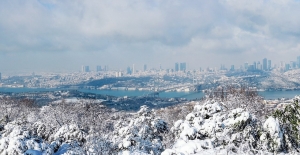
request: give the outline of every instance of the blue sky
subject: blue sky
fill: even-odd
[[[79,71],[81,65],[90,65],[92,69],[97,65],[107,65],[111,68],[125,70],[127,66],[134,64],[138,69],[142,69],[144,63],[150,67],[157,67],[161,64],[163,68],[173,68],[175,62],[187,62],[189,69],[203,67],[219,67],[221,63],[229,67],[230,64],[239,65],[245,62],[260,61],[265,57],[272,59],[274,63],[282,60],[288,62],[297,58],[300,54],[300,2],[291,0],[252,0],[217,0],[213,1],[201,0],[197,1],[165,0],[99,0],[88,0],[84,1],[76,0],[31,0],[27,1],[21,0],[1,0],[0,5],[0,72],[5,73],[22,71],[26,72],[41,71]]]

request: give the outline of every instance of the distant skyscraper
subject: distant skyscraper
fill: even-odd
[[[90,70],[89,71],[89,66],[84,66],[84,72],[89,72]]]
[[[292,62],[291,60],[290,65],[292,69],[296,69],[297,67],[297,62],[293,61]]]
[[[248,66],[248,71],[253,71],[254,69],[254,65],[253,64]]]
[[[224,64],[221,64],[220,70],[226,70],[226,68]]]
[[[290,64],[286,63],[285,66],[285,71],[291,70],[290,69]]]
[[[247,61],[244,65],[244,69],[247,70],[248,70],[248,63]]]
[[[127,74],[131,74],[131,68],[129,67],[127,67]]]
[[[82,66],[82,72],[89,72],[89,66]]]
[[[271,60],[268,60],[268,65],[267,69],[270,70],[271,70],[272,66],[271,68]]]
[[[267,59],[265,57],[263,60],[263,70],[267,71],[265,70],[267,70]]]
[[[257,69],[257,65],[255,61],[253,63],[253,69],[256,70]]]
[[[279,69],[280,67],[280,71],[284,71],[286,68],[284,61],[281,61],[280,64]]]
[[[97,73],[98,72],[102,70],[101,66],[97,66],[96,69]]]
[[[180,71],[186,71],[186,63],[184,62],[182,63],[180,63]]]
[[[144,71],[148,70],[147,69],[147,65],[145,63],[144,65]]]
[[[259,60],[256,64],[256,69],[258,70],[262,70],[262,65]]]
[[[133,64],[132,70],[132,74],[135,74],[135,65]]]
[[[2,79],[1,72],[0,74],[0,81]]]
[[[234,65],[231,65],[230,71],[234,71],[235,69],[234,70]]]
[[[179,70],[179,63],[175,63],[175,72],[178,72]]]

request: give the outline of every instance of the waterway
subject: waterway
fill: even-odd
[[[80,89],[77,91],[92,93],[98,94],[109,95],[120,97],[127,96],[142,96],[146,95],[150,93],[149,91],[135,91],[115,90],[96,90]],[[266,99],[268,99],[289,98],[289,99],[293,98],[297,95],[300,95],[300,90],[295,90],[291,91],[262,91],[258,92],[259,94],[260,95]],[[189,100],[202,98],[205,94],[202,92],[161,92],[158,97],[169,98],[185,98]],[[57,91],[62,89],[56,89],[36,88],[8,88],[0,87],[0,92],[11,92],[15,93],[28,92],[51,91]]]

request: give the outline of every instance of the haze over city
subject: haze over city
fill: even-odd
[[[283,61],[295,61],[300,52],[300,36],[299,32],[300,18],[296,15],[300,14],[300,1],[293,0],[277,1],[248,1],[244,0],[222,1],[162,1],[158,0],[144,1],[129,0],[125,1],[67,1],[45,0],[27,1],[18,0],[0,1],[0,71],[4,74],[14,72],[59,71],[79,71],[82,65],[107,65],[112,69],[120,69],[125,70],[127,66],[135,65],[137,69],[142,69],[144,63],[150,67],[174,68],[174,62],[186,62],[189,69],[196,69],[208,67],[219,67],[222,63],[228,67],[232,65],[240,66],[246,62],[261,61],[265,57],[272,60],[273,64]]]

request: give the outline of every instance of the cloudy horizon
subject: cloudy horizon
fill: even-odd
[[[113,69],[125,69],[133,64],[140,70],[145,63],[150,68],[155,67],[174,68],[174,62],[187,62],[189,69],[195,69],[209,67],[219,67],[222,63],[228,67],[233,64],[237,67],[245,62],[261,61],[265,58],[271,59],[274,63],[295,61],[297,56],[300,56],[300,18],[296,15],[300,13],[300,1],[296,0],[253,1],[241,0],[191,1],[167,0],[147,0],[141,1],[133,0],[117,1],[103,0],[72,1],[48,0],[32,0],[28,1],[18,0],[2,0],[0,6],[0,72],[4,73],[8,72],[35,71],[78,71],[82,65],[89,65],[93,68],[97,65],[107,65]]]

